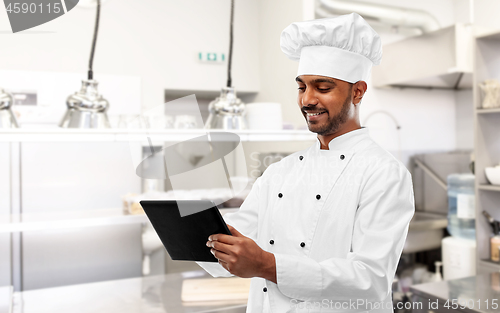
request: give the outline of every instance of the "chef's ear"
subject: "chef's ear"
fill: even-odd
[[[360,103],[367,89],[367,85],[365,81],[359,81],[355,83],[354,83],[352,87],[352,96],[353,100],[352,101],[355,105]]]

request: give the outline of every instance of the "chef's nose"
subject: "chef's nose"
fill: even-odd
[[[312,88],[306,88],[306,89],[303,94],[301,99],[302,103],[300,103],[304,106],[314,106],[318,104],[318,100]]]

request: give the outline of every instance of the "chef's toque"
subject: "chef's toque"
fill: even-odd
[[[282,51],[291,59],[299,62],[298,72],[297,76],[304,75],[316,75],[329,77],[353,83],[362,80],[366,82],[370,75],[372,65],[380,64],[382,53],[382,46],[380,37],[357,12],[332,18],[327,18],[293,23],[282,31],[280,43]]]

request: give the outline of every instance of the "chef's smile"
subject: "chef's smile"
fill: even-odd
[[[322,111],[324,112],[306,112],[306,117],[308,122],[316,122],[321,119],[321,118],[326,116],[326,111]]]

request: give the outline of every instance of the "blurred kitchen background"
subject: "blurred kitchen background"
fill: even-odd
[[[6,11],[0,9],[0,86],[4,101],[0,132],[0,312],[42,312],[78,307],[73,312],[121,311],[168,312],[237,312],[244,311],[245,293],[235,300],[214,302],[191,300],[182,283],[190,279],[208,279],[193,262],[171,261],[137,202],[141,199],[174,199],[171,185],[164,180],[137,177],[135,170],[139,162],[151,153],[148,135],[158,149],[201,135],[209,115],[209,104],[221,95],[221,89],[226,86],[230,27],[230,0],[102,0],[93,69],[99,92],[109,103],[107,128],[60,128],[60,123],[67,110],[66,99],[79,90],[86,77],[96,14],[96,0],[83,0],[63,16],[32,29],[13,34]],[[404,304],[456,296],[476,298],[475,285],[497,299],[500,292],[499,259],[500,179],[500,97],[500,1],[490,0],[235,0],[232,63],[232,85],[247,108],[246,127],[236,127],[245,161],[242,165],[228,157],[233,183],[243,190],[238,196],[220,204],[222,214],[237,210],[254,181],[272,163],[315,142],[315,135],[309,132],[296,103],[297,89],[295,78],[298,65],[282,54],[279,44],[280,32],[292,22],[356,12],[363,16],[382,37],[384,53],[381,66],[374,67],[361,108],[361,121],[374,140],[404,163],[413,175],[417,214],[412,222],[393,286],[393,301]],[[193,177],[185,177],[178,198],[227,199],[227,185],[205,188]],[[184,150],[185,163],[194,168],[203,156]],[[419,309],[401,309],[410,313]]]

